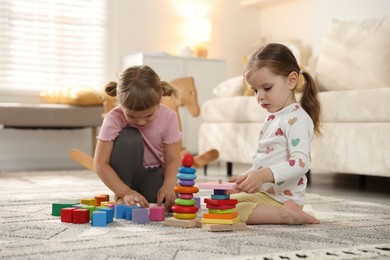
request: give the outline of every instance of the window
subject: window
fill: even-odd
[[[105,77],[106,52],[105,39],[106,31],[106,0],[0,0],[0,95],[12,93],[16,95],[31,94],[36,94],[45,89],[73,84],[80,84],[100,87]]]

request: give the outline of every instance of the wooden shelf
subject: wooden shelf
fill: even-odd
[[[285,2],[290,2],[295,0],[241,0],[240,5],[242,7],[260,8],[264,7],[265,6],[269,6],[274,5]]]

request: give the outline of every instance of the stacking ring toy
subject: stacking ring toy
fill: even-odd
[[[179,167],[178,172],[179,170],[179,173],[194,174],[195,174],[196,170],[195,168],[185,167]]]
[[[178,179],[183,180],[193,180],[197,178],[198,177],[194,174],[183,173],[179,173],[176,175]]]
[[[196,214],[194,213],[174,213],[173,216],[178,219],[194,219],[196,218]]]
[[[174,192],[179,193],[197,193],[199,190],[200,189],[196,186],[188,187],[176,185],[174,188]]]
[[[182,186],[191,186],[195,185],[195,182],[192,180],[178,180],[178,184]]]
[[[192,199],[193,198],[193,194],[187,193],[189,194],[185,193],[179,193],[178,196],[179,198],[184,199]]]
[[[178,198],[176,199],[175,200],[175,204],[182,206],[192,206],[196,204],[196,201],[193,199],[184,199]]]
[[[174,204],[171,209],[172,209],[173,212],[178,213],[196,213],[198,211],[198,207],[196,206],[182,206]]]

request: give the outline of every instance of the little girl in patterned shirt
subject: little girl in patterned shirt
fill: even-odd
[[[301,70],[292,52],[285,46],[281,44],[268,44],[252,54],[244,72],[244,78],[253,91],[260,106],[269,112],[259,136],[258,149],[253,158],[252,167],[241,175],[232,177],[230,181],[237,182],[237,190],[231,193],[231,198],[238,199],[237,210],[240,216],[241,221],[250,224],[319,224],[318,220],[303,211],[303,207],[307,180],[305,175],[310,166],[310,150],[314,134],[320,134],[319,124],[320,120],[320,104],[318,100],[316,87],[310,74]],[[300,74],[305,78],[305,84],[297,84]],[[296,92],[303,93],[299,103],[295,96]]]

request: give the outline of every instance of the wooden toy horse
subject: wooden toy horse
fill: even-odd
[[[175,86],[178,89],[179,93],[178,97],[174,96],[166,96],[162,97],[161,103],[165,104],[177,113],[179,124],[180,131],[182,131],[181,121],[180,118],[179,107],[184,106],[193,117],[199,116],[200,110],[197,98],[197,93],[193,78],[191,77],[183,77],[172,81],[171,84]],[[70,151],[70,156],[72,159],[86,168],[94,171],[93,158],[89,155],[85,153],[78,149],[75,148]],[[205,166],[210,162],[218,158],[219,154],[217,150],[212,149],[204,153],[195,157],[194,167],[199,168]],[[103,116],[116,106],[115,99],[109,98],[103,103],[104,109]],[[181,152],[180,150],[181,157],[187,152],[185,148],[180,142],[181,146]],[[205,169],[205,175],[206,173],[206,167]]]

